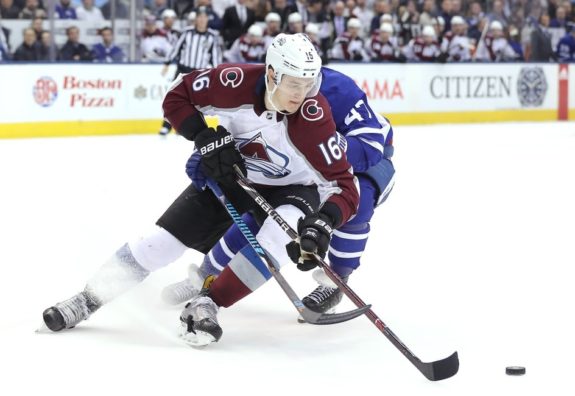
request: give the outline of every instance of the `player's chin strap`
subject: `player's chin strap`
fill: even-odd
[[[279,271],[279,265],[276,266],[273,259],[260,245],[256,238],[232,204],[225,196],[217,184],[212,180],[207,177],[207,184],[226,209],[239,229],[261,260],[267,267],[270,272],[306,322],[317,325],[323,325],[339,323],[353,319],[364,314],[370,307],[365,305],[357,309],[346,312],[334,314],[319,313],[313,311],[306,307]]]
[[[392,331],[370,308],[364,312],[370,320],[413,365],[428,379],[432,381],[442,380],[453,376],[458,372],[459,364],[458,355],[456,351],[448,357],[441,360],[430,362],[423,362],[416,356],[409,349]],[[244,177],[237,165],[234,165],[237,175],[238,183],[252,198],[265,213],[270,217],[294,240],[298,240],[298,234],[273,208],[252,186],[250,182]],[[358,307],[365,307],[366,305],[361,299],[331,268],[320,256],[314,253],[314,256],[318,263],[325,273],[352,302]]]
[[[271,91],[269,88],[268,77],[266,74],[265,79],[266,94],[269,102],[275,111],[283,115],[288,115],[293,113],[289,113],[279,110],[275,104],[272,98],[274,93],[277,91],[279,85],[279,81],[274,81],[274,87]],[[322,74],[320,73],[313,86],[306,96],[307,97],[312,97],[316,96],[319,92],[322,80]]]

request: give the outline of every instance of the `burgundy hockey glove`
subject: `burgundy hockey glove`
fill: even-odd
[[[197,149],[202,157],[201,162],[201,169],[205,176],[211,178],[221,185],[227,187],[235,185],[236,179],[236,174],[232,165],[238,165],[244,175],[246,170],[243,158],[235,146],[235,142],[232,135],[222,126],[218,126],[216,130],[212,128],[207,128],[198,133],[194,140]]]
[[[291,260],[296,263],[299,270],[306,271],[310,270],[316,267],[318,264],[312,253],[317,253],[320,257],[324,258],[327,252],[333,231],[332,220],[326,215],[320,212],[312,214],[298,220],[298,232],[300,239],[299,245],[296,241],[290,242],[286,247],[287,252]]]

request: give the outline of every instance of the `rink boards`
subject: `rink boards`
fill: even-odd
[[[374,110],[387,116],[395,125],[414,124],[508,121],[546,121],[562,119],[575,120],[575,65],[522,63],[512,64],[374,64],[344,63],[328,65],[352,77],[365,92]],[[0,66],[0,137],[7,138],[51,136],[97,135],[141,133],[157,133],[162,117],[161,102],[170,85],[173,69],[164,77],[160,75],[161,65],[141,64],[111,65],[105,64],[9,64]]]

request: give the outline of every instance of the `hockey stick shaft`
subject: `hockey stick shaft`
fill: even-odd
[[[337,314],[328,314],[315,312],[308,309],[302,302],[293,289],[285,279],[270,257],[261,246],[239,213],[225,195],[218,185],[213,181],[208,178],[207,183],[209,187],[226,209],[232,219],[260,259],[268,268],[270,272],[279,285],[303,318],[311,324],[323,325],[339,323],[361,316],[371,306],[364,306],[354,310]]]
[[[422,362],[370,308],[365,313],[370,320],[411,363],[428,379],[434,381],[445,379],[457,374],[459,363],[457,352],[444,359],[438,361],[427,363]],[[253,187],[236,166],[236,171],[238,179],[238,183],[252,198],[268,216],[275,220],[278,224],[288,235],[293,240],[298,240],[299,237],[297,233]],[[351,301],[358,307],[365,306],[363,301],[333,270],[318,254],[313,255],[326,274]]]

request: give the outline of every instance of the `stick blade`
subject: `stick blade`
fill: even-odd
[[[428,363],[423,363],[418,367],[425,377],[431,381],[438,381],[443,380],[449,378],[453,376],[457,373],[459,368],[459,363],[458,354],[459,353],[455,352],[448,357],[444,359]]]
[[[350,311],[334,314],[317,313],[306,308],[299,312],[305,322],[316,325],[327,325],[341,323],[355,318],[362,315],[366,312],[371,309],[371,305],[369,304],[364,306]]]

